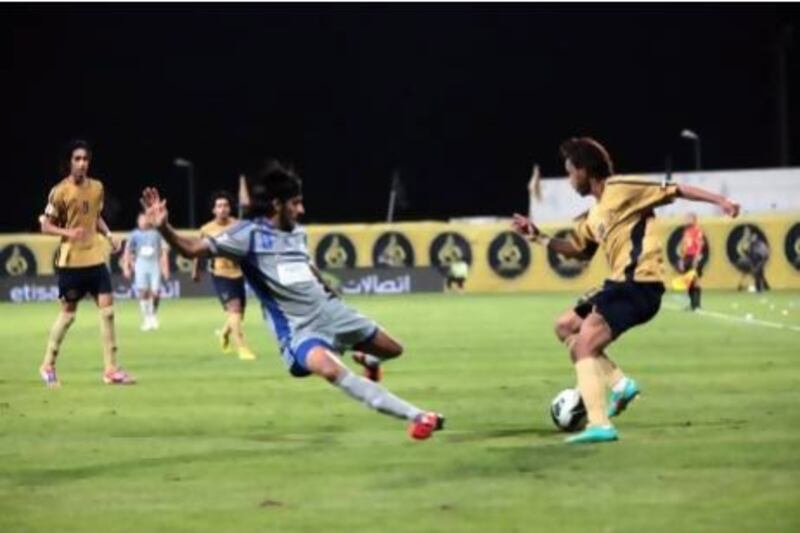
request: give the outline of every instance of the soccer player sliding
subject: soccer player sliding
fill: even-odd
[[[340,362],[342,350],[353,348],[381,359],[391,359],[402,354],[402,346],[375,323],[349,307],[322,282],[318,272],[311,264],[307,244],[307,234],[297,223],[304,212],[302,183],[297,174],[272,161],[249,182],[250,214],[253,220],[242,221],[216,235],[198,239],[178,235],[168,222],[166,202],[153,187],[144,189],[141,202],[149,219],[171,246],[187,258],[222,256],[238,261],[246,279],[254,290],[277,338],[282,356],[292,376],[301,377],[313,374],[321,377],[353,398],[382,413],[410,421],[409,434],[414,439],[427,439],[436,431],[443,428],[444,417],[438,413],[425,411],[399,398],[377,383],[356,375]]]
[[[581,304],[561,315],[556,322],[556,334],[568,348],[576,371],[578,387],[587,410],[588,422],[586,429],[567,439],[567,443],[592,443],[618,440],[619,435],[609,418],[619,415],[640,392],[636,381],[626,376],[608,356],[606,348],[628,329],[646,323],[658,313],[664,289],[660,240],[654,230],[654,209],[678,198],[715,204],[731,217],[739,215],[739,205],[731,200],[696,187],[671,183],[661,183],[629,177],[613,177],[613,164],[607,151],[599,142],[587,137],[569,139],[561,145],[560,150],[571,185],[582,196],[594,196],[597,202],[576,223],[574,239],[556,239],[544,234],[525,216],[514,214],[512,225],[513,229],[529,239],[567,257],[589,260],[601,245],[612,273],[600,290],[586,298]],[[610,405],[606,402],[607,387],[611,388]]]

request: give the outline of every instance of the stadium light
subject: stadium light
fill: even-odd
[[[699,171],[701,168],[701,141],[700,137],[697,133],[692,130],[688,129],[683,129],[680,134],[681,138],[686,139],[692,141],[694,145],[695,159],[695,169]]]
[[[185,168],[187,171],[188,189],[187,187],[188,203],[188,228],[195,228],[195,215],[194,180],[194,164],[188,159],[176,157],[173,162],[176,167],[181,168]]]

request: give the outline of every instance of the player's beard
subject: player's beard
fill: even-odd
[[[588,196],[591,192],[591,187],[588,179],[583,181],[581,181],[577,180],[573,180],[572,185],[575,191],[581,196]]]
[[[295,218],[294,220],[285,207],[279,214],[279,225],[281,230],[289,232],[293,230],[297,222]]]

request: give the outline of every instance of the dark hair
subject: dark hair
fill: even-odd
[[[585,169],[589,177],[604,179],[609,177],[614,173],[613,163],[606,149],[597,141],[589,137],[575,137],[567,140],[562,143],[559,150],[560,154],[563,159],[569,159],[576,168]]]
[[[232,211],[235,209],[235,205],[233,195],[227,191],[223,190],[216,190],[210,197],[210,207],[212,211],[215,206],[217,200],[222,199],[227,200]]]
[[[302,194],[302,181],[294,171],[275,160],[269,160],[253,178],[248,178],[248,184],[250,199],[249,214],[255,216],[271,216],[273,212],[273,200],[277,199],[284,202]]]
[[[74,151],[78,149],[85,149],[90,159],[92,156],[92,149],[90,145],[87,141],[79,139],[72,140],[65,146],[60,163],[60,171],[62,176],[66,176],[70,174],[71,170],[71,161]]]

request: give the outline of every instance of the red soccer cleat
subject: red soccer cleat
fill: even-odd
[[[110,385],[132,385],[136,383],[135,378],[122,369],[118,369],[116,370],[104,372],[103,377],[103,383]]]
[[[430,438],[434,432],[443,429],[445,420],[444,416],[438,413],[428,412],[419,416],[415,421],[411,423],[408,430],[409,436],[417,440],[424,440]]]
[[[366,379],[375,382],[381,382],[383,375],[382,366],[378,364],[371,364],[367,362],[366,354],[362,352],[354,352],[352,356],[353,360],[364,368],[364,375]]]

